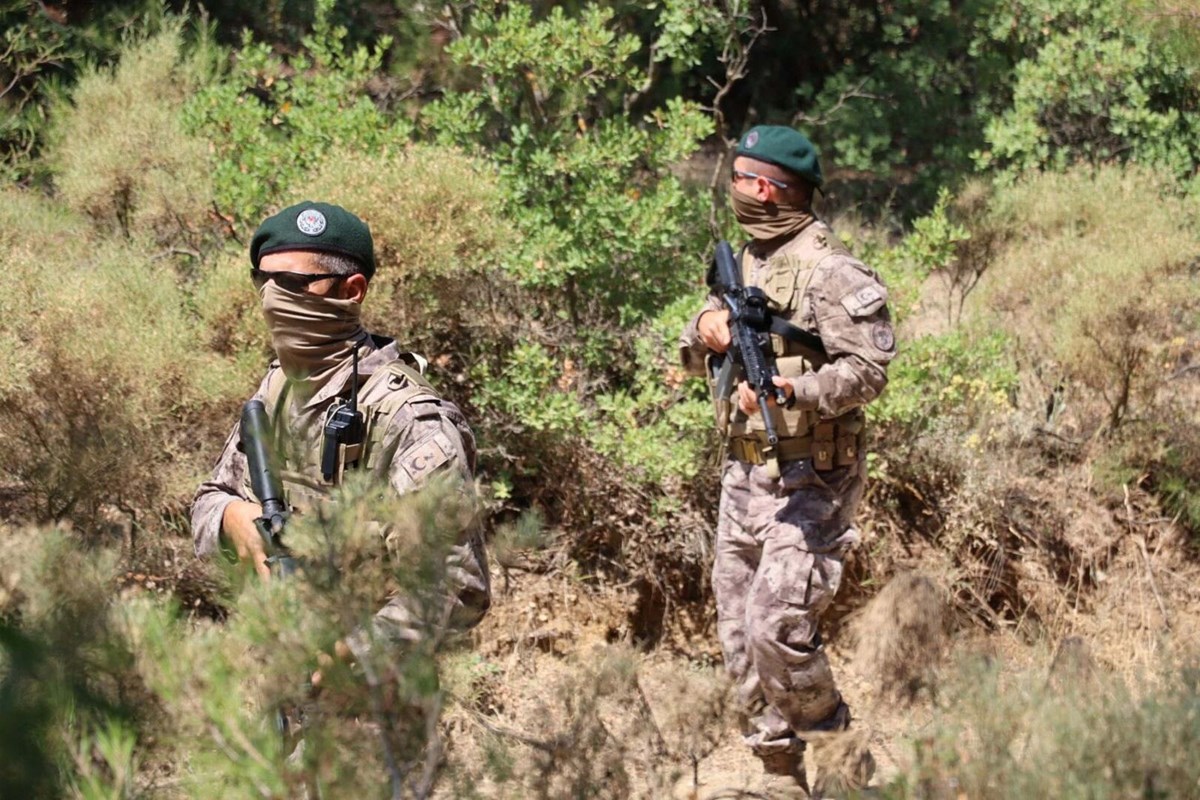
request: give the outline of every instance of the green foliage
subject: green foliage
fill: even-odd
[[[896,324],[901,324],[911,315],[920,310],[926,281],[935,273],[948,271],[953,267],[961,244],[969,240],[971,235],[967,228],[952,219],[948,211],[953,197],[948,190],[942,189],[932,210],[926,215],[914,221],[910,232],[894,247],[882,247],[867,245],[864,249],[864,259],[881,273],[889,289],[889,309]]]
[[[532,344],[517,345],[505,358],[501,372],[495,376],[484,363],[476,376],[481,388],[473,400],[481,410],[506,420],[501,429],[586,442],[621,468],[631,479],[661,486],[695,477],[707,444],[705,433],[711,425],[711,410],[701,384],[686,381],[676,366],[678,333],[698,301],[687,296],[674,303],[633,342],[635,372],[630,387],[596,394],[590,403],[581,397],[581,375],[574,361],[557,359],[544,347]]]
[[[347,29],[329,22],[335,0],[319,0],[313,34],[303,39],[304,50],[286,60],[275,54],[268,43],[256,43],[246,34],[231,74],[204,87],[189,103],[184,117],[190,130],[210,141],[213,190],[217,207],[241,227],[255,227],[270,210],[300,199],[287,200],[287,191],[295,191],[311,169],[329,156],[341,156],[404,143],[410,127],[402,120],[386,115],[376,107],[366,89],[369,78],[379,70],[389,39],[372,48],[346,46]]]
[[[988,1],[963,3],[904,1],[869,12],[864,8],[846,8],[845,24],[854,54],[835,59],[829,71],[806,77],[798,92],[803,117],[829,165],[878,178],[899,177],[906,183],[897,197],[887,199],[907,209],[922,209],[933,200],[939,189],[969,169],[971,152],[981,144],[989,93],[1003,87],[1008,63],[1002,50],[978,44],[978,21],[994,3]]]
[[[868,408],[872,418],[886,424],[902,426],[907,438],[934,425],[951,425],[961,430],[970,430],[987,418],[1001,413],[1008,407],[1010,395],[1017,387],[1017,374],[1009,350],[1011,346],[1009,338],[1001,332],[973,335],[962,329],[945,334],[922,336],[905,343],[902,353],[890,366],[888,388],[882,398]],[[973,444],[980,445],[979,434],[972,434]]]
[[[1018,380],[1007,334],[1001,331],[953,326],[943,331],[924,332],[904,338],[895,360],[890,365],[887,392],[867,409],[874,420],[903,431],[905,441],[939,425],[966,431],[975,429],[981,422],[1005,408]],[[930,213],[913,221],[911,232],[893,247],[866,247],[865,259],[879,270],[889,287],[889,309],[903,333],[915,319],[919,323],[931,317],[929,281],[935,274],[950,283],[957,272],[960,253],[973,234],[950,213],[954,198],[944,188]],[[974,446],[979,444],[978,433],[972,433]]]
[[[118,791],[131,789],[135,731],[147,731],[157,724],[156,709],[133,667],[133,652],[110,615],[114,554],[86,554],[61,530],[21,530],[0,527],[0,556],[9,567],[0,578],[0,794],[6,797],[50,798],[62,796],[70,788],[87,798],[130,796]]]
[[[507,210],[524,239],[524,251],[507,265],[521,284],[536,290],[541,314],[568,320],[574,325],[634,325],[676,294],[687,278],[679,268],[681,256],[698,247],[701,198],[688,195],[666,167],[693,153],[712,126],[696,105],[675,100],[638,122],[619,112],[623,98],[633,95],[644,73],[630,61],[639,48],[636,38],[611,31],[612,11],[590,5],[575,19],[556,6],[544,19],[535,19],[529,6],[483,4],[472,17],[471,30],[448,50],[459,63],[479,72],[479,90],[449,96],[424,110],[425,123],[437,140],[480,149],[498,170]]]
[[[1007,39],[1023,51],[1012,77],[1012,104],[986,122],[987,147],[976,155],[978,165],[1018,171],[1032,167],[1062,169],[1080,162],[1093,164],[1130,161],[1156,166],[1180,177],[1191,175],[1200,161],[1200,129],[1195,122],[1200,96],[1196,81],[1200,64],[1160,45],[1144,26],[1128,24],[1128,3],[1118,0],[1086,4],[1073,0],[1036,0],[997,9],[990,23],[993,36]]]
[[[303,564],[303,571],[287,580],[248,581],[236,603],[238,612],[227,625],[189,628],[161,607],[142,601],[124,606],[125,626],[138,643],[138,666],[172,718],[175,746],[186,763],[185,783],[188,797],[292,796],[307,791],[332,796],[426,797],[439,755],[435,719],[442,700],[435,657],[443,645],[445,555],[471,514],[460,485],[434,483],[418,495],[402,498],[362,481],[349,481],[325,508],[291,518],[287,541]],[[401,597],[417,640],[401,642],[386,625],[374,625],[373,616],[387,598]],[[272,722],[278,709],[302,724],[298,734],[283,738]],[[350,643],[352,657],[335,657],[339,641]],[[319,669],[319,694],[306,680]]]

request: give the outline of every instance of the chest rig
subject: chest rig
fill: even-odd
[[[375,370],[359,388],[357,373],[352,379],[351,398],[335,398],[323,415],[319,426],[293,431],[288,421],[289,383],[280,369],[268,379],[264,401],[270,421],[272,447],[279,456],[281,477],[289,505],[303,512],[325,500],[332,489],[340,484],[348,470],[366,471],[376,480],[387,482],[395,447],[385,440],[393,416],[406,404],[422,398],[436,400],[439,396],[423,375],[424,358],[406,352],[397,359]],[[244,486],[248,496],[254,496],[247,480]]]
[[[741,253],[742,278],[745,286],[758,286],[766,296],[771,314],[803,330],[814,331],[816,322],[810,289],[822,262],[831,256],[850,253],[825,224],[817,221],[773,253],[762,263],[745,247]],[[844,462],[840,439],[848,434],[856,440],[859,429],[850,433],[848,420],[838,428],[831,422],[822,422],[818,411],[778,406],[770,409],[772,421],[780,440],[776,450],[781,461],[812,457],[817,469],[829,469]],[[718,429],[726,439],[730,454],[738,460],[758,464],[765,463],[766,424],[761,414],[747,415],[739,410],[736,391],[730,397],[715,397]],[[769,336],[781,377],[795,378],[820,368],[824,362],[816,361],[811,351],[781,333],[772,332]],[[851,447],[846,452],[856,456]]]

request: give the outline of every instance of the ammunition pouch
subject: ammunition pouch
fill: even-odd
[[[856,410],[834,420],[823,421],[814,425],[810,435],[781,437],[774,449],[774,457],[781,463],[798,460],[811,457],[814,469],[819,472],[829,471],[835,468],[855,465],[858,461],[865,443],[865,426],[862,411]],[[736,460],[755,465],[766,464],[771,454],[764,431],[747,431],[744,435],[731,436],[728,443],[728,453]]]
[[[809,435],[811,426],[816,420],[818,414],[814,411],[793,407],[772,407],[770,411],[775,430],[780,439],[803,437]],[[761,414],[744,415],[737,405],[736,382],[728,400],[731,412],[725,434],[731,438],[749,436],[765,433],[766,425]],[[798,377],[812,370],[808,360],[801,356],[788,356],[777,359],[777,366],[781,377],[791,378]]]
[[[742,462],[755,465],[767,464],[770,453],[764,434],[763,438],[748,436],[731,438],[728,443],[728,451],[731,457]],[[774,449],[774,456],[780,463],[798,460],[810,457],[813,437],[781,438]]]

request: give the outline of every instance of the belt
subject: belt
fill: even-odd
[[[754,465],[761,465],[767,463],[767,446],[765,440],[754,437],[740,437],[730,439],[728,443],[729,454],[737,460]],[[781,438],[775,447],[775,456],[779,462],[793,461],[810,457],[812,452],[813,436]]]

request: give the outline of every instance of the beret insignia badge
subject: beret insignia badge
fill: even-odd
[[[744,147],[748,149],[754,147],[757,143],[759,139],[759,132],[755,130],[748,133],[744,142]]]
[[[297,227],[302,233],[311,236],[317,236],[325,231],[327,224],[325,216],[316,209],[310,208],[301,212],[296,221]]]

